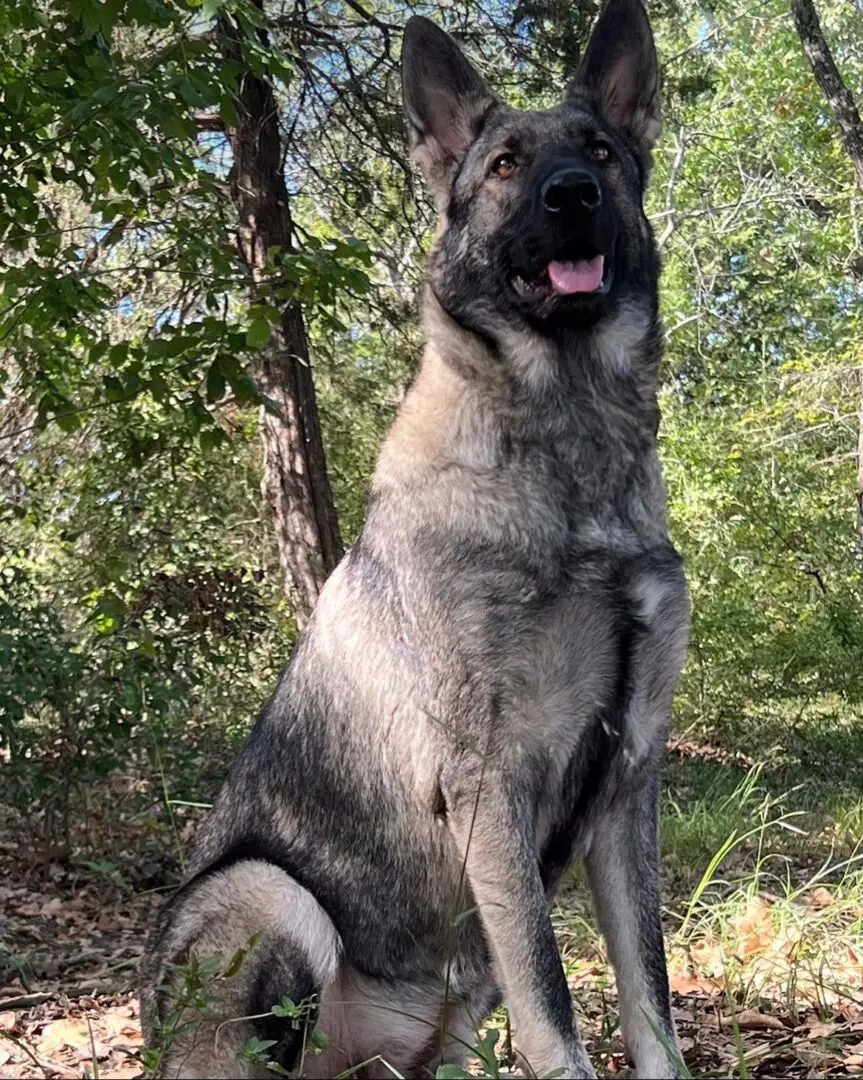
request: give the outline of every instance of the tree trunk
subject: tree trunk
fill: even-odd
[[[343,549],[325,461],[303,313],[298,303],[290,299],[283,311],[280,324],[273,327],[255,375],[263,393],[275,403],[280,415],[263,411],[265,474],[262,486],[275,523],[286,591],[300,626],[308,619],[325,580],[340,560]],[[228,132],[233,152],[231,191],[239,219],[238,247],[249,269],[254,291],[260,291],[265,279],[272,284],[272,268],[268,269],[268,256],[276,246],[284,254],[293,248],[293,229],[287,188],[284,180],[278,110],[270,81],[246,69],[240,79],[239,124]],[[219,20],[228,59],[242,59],[242,32],[227,15]]]
[[[827,44],[812,0],[790,0],[793,19],[804,50],[814,75],[830,107],[839,130],[844,147],[853,166],[858,188],[863,195],[863,122],[853,96],[844,83]],[[863,546],[863,370],[859,370],[859,395],[856,500],[857,531],[861,546]]]

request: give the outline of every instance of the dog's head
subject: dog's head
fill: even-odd
[[[650,26],[640,0],[606,0],[579,70],[562,103],[551,110],[523,112],[506,107],[489,90],[450,36],[422,17],[413,17],[406,26],[402,57],[404,103],[411,130],[413,157],[422,169],[440,214],[440,228],[430,263],[430,282],[445,308],[466,323],[488,333],[499,325],[528,324],[535,330],[550,332],[559,327],[587,328],[626,299],[656,292],[657,261],[652,234],[643,212],[642,200],[651,164],[651,150],[659,132],[658,67]]]

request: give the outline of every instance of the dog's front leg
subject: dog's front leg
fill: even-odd
[[[488,762],[476,767],[462,763],[452,767],[440,782],[446,804],[448,825],[457,844],[513,1020],[519,1054],[531,1075],[541,1076],[560,1068],[564,1077],[587,1078],[595,1075],[580,1039],[540,877],[535,842],[535,820],[530,798],[515,788],[515,780],[492,768]]]
[[[595,822],[586,866],[597,915],[615,971],[623,1037],[638,1078],[671,1078],[681,1075],[673,1059],[677,1055],[675,1034],[670,1008],[668,983],[660,913],[658,830],[658,803],[659,769],[655,762],[645,761],[626,783],[609,809]]]

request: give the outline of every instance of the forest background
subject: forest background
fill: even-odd
[[[445,0],[409,8],[396,0],[123,0],[11,0],[0,8],[0,851],[4,908],[0,938],[0,1067],[23,1075],[135,1075],[139,1039],[129,987],[150,910],[181,873],[195,827],[284,662],[328,572],[358,533],[375,452],[418,362],[417,300],[431,225],[430,208],[408,164],[398,85],[399,36],[408,13],[425,13],[455,33],[494,87],[516,106],[546,106],[561,96],[597,11],[594,0]],[[660,438],[675,542],[685,558],[693,603],[692,648],[677,700],[664,803],[663,835],[672,977],[684,1052],[693,1070],[740,1075],[852,1075],[863,1071],[863,772],[863,129],[854,104],[863,94],[863,8],[853,0],[756,0],[654,0],[649,9],[661,56],[665,126],[647,204],[664,262],[662,302],[666,331]],[[605,960],[577,877],[555,910],[563,949],[595,1052],[610,1075],[623,1066]]]

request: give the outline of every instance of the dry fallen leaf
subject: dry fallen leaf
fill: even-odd
[[[63,908],[63,900],[59,897],[55,896],[44,904],[43,904],[39,910],[39,914],[43,916],[49,916],[59,913]]]
[[[685,974],[670,976],[670,984],[672,991],[680,995],[695,994],[715,995],[721,989],[721,985],[717,980],[706,978],[700,978]]]
[[[133,1058],[128,1058],[122,1065],[113,1065],[107,1070],[103,1070],[102,1075],[106,1077],[110,1077],[110,1080],[133,1080],[141,1075],[141,1066],[140,1062]]]
[[[733,1028],[735,1022],[740,1030],[757,1030],[761,1029],[786,1031],[786,1027],[779,1018],[769,1014],[762,1013],[756,1010],[742,1010],[734,1016],[724,1015],[721,1019],[721,1025]]]
[[[81,1018],[75,1019],[62,1019],[50,1023],[43,1029],[39,1045],[40,1052],[45,1056],[49,1056],[64,1046],[79,1050],[90,1050],[90,1034],[85,1021]]]
[[[110,1010],[101,1018],[107,1037],[112,1039],[122,1036],[122,1041],[128,1044],[141,1045],[143,1041],[140,1025],[126,1014],[129,1010]]]
[[[835,896],[831,891],[824,887],[819,887],[806,893],[805,900],[808,907],[815,910],[819,910],[830,906],[835,901]]]
[[[807,1026],[810,1037],[815,1038],[822,1038],[833,1034],[840,1025],[833,1021],[816,1021]]]

